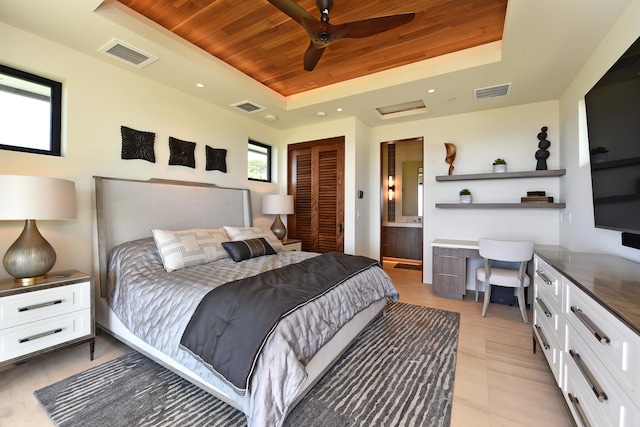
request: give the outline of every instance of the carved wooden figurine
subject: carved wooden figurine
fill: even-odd
[[[451,143],[444,143],[444,144],[446,148],[446,156],[445,161],[448,165],[449,163],[448,175],[452,175],[453,170],[454,168],[453,163],[455,159],[456,155],[456,148],[455,144]]]

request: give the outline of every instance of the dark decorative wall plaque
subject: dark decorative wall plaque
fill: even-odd
[[[140,159],[155,163],[154,145],[155,137],[155,133],[151,132],[140,131],[123,126],[121,126],[121,136],[122,140],[121,159]]]
[[[182,140],[173,137],[169,137],[169,148],[170,150],[169,165],[178,165],[195,168],[195,159],[194,155],[196,143]]]
[[[207,145],[206,148],[206,170],[218,170],[224,173],[228,172],[227,171],[226,160],[227,149],[219,149],[213,148]]]

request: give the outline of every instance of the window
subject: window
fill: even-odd
[[[271,147],[267,145],[250,140],[249,139],[248,148],[248,176],[249,180],[254,180],[258,181],[271,182]]]
[[[5,66],[0,65],[0,149],[61,156],[61,102],[62,84],[51,80]]]

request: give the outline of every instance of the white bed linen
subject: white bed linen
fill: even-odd
[[[380,268],[370,269],[349,280],[343,285],[281,320],[276,330],[268,340],[256,365],[247,396],[240,396],[188,352],[179,347],[180,338],[191,316],[203,296],[213,288],[221,284],[312,257],[318,254],[301,252],[283,252],[277,255],[256,258],[238,263],[228,259],[168,273],[164,269],[152,239],[143,239],[115,247],[110,258],[108,288],[111,308],[126,327],[135,335],[172,358],[227,394],[247,416],[249,427],[280,426],[306,376],[305,365],[322,345],[329,340],[338,329],[360,311],[372,303],[387,296],[397,299],[397,293],[386,273]]]

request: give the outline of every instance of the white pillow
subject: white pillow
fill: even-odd
[[[229,258],[229,254],[221,244],[230,240],[226,233],[222,228],[214,229],[199,229],[181,230],[177,231],[157,229],[153,228],[152,231],[156,246],[161,256],[165,270],[169,272],[188,267],[204,264],[225,258]]]
[[[271,230],[267,228],[249,227],[240,227],[242,228],[226,226],[223,227],[231,241],[237,241],[245,240],[249,239],[264,238],[276,252],[281,252],[283,248],[282,242],[279,240]]]

